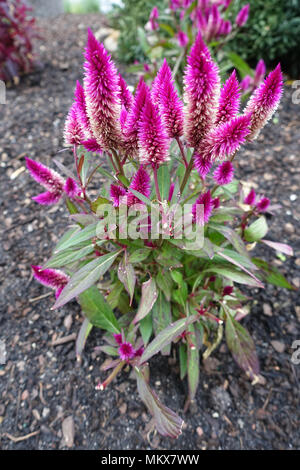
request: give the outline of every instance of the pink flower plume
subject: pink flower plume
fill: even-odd
[[[119,83],[121,94],[120,93],[121,101],[121,102],[124,106],[127,112],[128,111],[131,109],[134,99],[132,93],[131,93],[125,80],[122,76],[123,75],[119,74]]]
[[[64,190],[67,195],[71,198],[73,198],[79,195],[80,193],[80,189],[78,185],[74,179],[70,177],[68,177],[64,186]]]
[[[264,197],[260,199],[256,206],[259,212],[266,212],[270,205],[270,199],[266,197]]]
[[[112,184],[110,187],[110,198],[113,203],[114,207],[119,207],[121,200],[122,197],[126,195],[126,189],[121,186]]]
[[[154,105],[148,91],[146,98],[145,105],[141,115],[138,134],[139,142],[139,155],[140,163],[144,165],[151,164],[153,168],[157,168],[161,164],[169,159],[169,155],[168,151],[169,145],[169,140],[160,115],[158,108]]]
[[[63,192],[65,183],[63,178],[55,171],[45,166],[38,162],[28,158],[29,157],[25,157],[27,169],[28,169],[32,177],[40,184],[47,189],[47,192],[41,194],[33,198],[37,203],[44,205],[48,205],[57,203],[61,197]]]
[[[248,137],[249,142],[253,140],[258,136],[260,131],[272,117],[279,104],[283,89],[283,80],[280,63],[267,77],[261,85],[256,90],[249,101],[245,110],[245,114],[251,113],[251,131]]]
[[[245,197],[244,202],[245,204],[250,205],[254,205],[256,200],[256,194],[254,189],[251,189],[251,190],[247,196]]]
[[[127,205],[130,206],[136,204],[144,203],[134,195],[130,190],[131,189],[135,190],[142,194],[146,197],[149,198],[151,191],[151,186],[150,177],[147,171],[141,166],[135,174],[129,187],[129,189],[126,195],[127,197]]]
[[[44,269],[40,266],[32,265],[33,274],[35,278],[43,285],[52,288],[56,290],[56,298],[69,281],[70,278],[63,272],[59,270],[53,269],[47,269],[49,268]]]
[[[152,102],[156,105],[160,104],[160,100],[161,90],[163,85],[165,81],[171,82],[172,80],[172,73],[166,59],[164,59],[163,63],[158,72],[152,84],[151,91],[151,96]]]
[[[205,193],[200,195],[199,197],[196,201],[192,208],[192,212],[194,220],[197,224],[203,225],[208,222],[212,212],[213,208],[213,202],[212,200],[210,191],[209,190]],[[199,206],[203,204],[203,215],[202,217],[201,208],[199,207],[197,210],[197,206]]]
[[[181,48],[185,48],[187,45],[189,41],[189,37],[188,36],[185,32],[180,30],[177,34],[177,37],[178,43]]]
[[[228,184],[232,181],[234,174],[234,168],[230,160],[222,162],[219,166],[218,166],[214,172],[214,178],[216,182],[220,185],[224,185]]]
[[[65,144],[73,146],[74,145],[80,145],[84,138],[84,133],[78,119],[77,106],[76,101],[71,107],[68,114],[65,124],[64,133]]]
[[[220,80],[218,72],[218,68],[212,60],[208,49],[199,33],[194,44],[191,49],[190,54],[187,60],[188,64],[185,71],[184,81],[185,87],[185,100],[186,104],[185,115],[185,132],[187,140],[190,146],[197,149],[202,139],[209,131],[213,125],[216,113],[216,108],[220,92]]]
[[[93,153],[102,153],[102,149],[101,147],[96,140],[97,139],[90,139],[82,142],[81,143],[86,150]]]
[[[130,342],[123,342],[120,346],[118,351],[121,359],[124,361],[127,361],[131,359],[135,356],[135,350]]]
[[[84,90],[79,81],[77,81],[77,83],[75,91],[75,102],[77,106],[76,106],[75,110],[79,124],[84,135],[84,140],[88,140],[93,138],[89,120],[87,113],[86,103]]]
[[[120,120],[121,105],[119,79],[118,73],[115,66],[103,45],[98,42],[94,36],[91,30],[89,30],[86,51],[85,55],[86,61],[84,65],[85,71],[84,83],[87,113],[89,118],[92,131],[99,145],[105,150],[110,150],[111,148],[118,149],[122,143]]]
[[[211,160],[208,158],[204,158],[204,156],[200,154],[196,154],[194,159],[195,161],[195,165],[198,172],[201,177],[201,178],[205,179],[211,168],[213,164]]]
[[[248,20],[250,8],[250,4],[246,4],[239,12],[237,15],[236,19],[236,23],[238,27],[241,27],[245,25]]]
[[[219,104],[215,124],[217,125],[225,122],[235,117],[238,113],[240,105],[240,98],[239,83],[236,76],[236,72],[234,70],[233,72],[222,88],[221,90]]]

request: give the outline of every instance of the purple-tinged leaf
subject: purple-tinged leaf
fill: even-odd
[[[99,280],[100,276],[104,275],[106,271],[110,268],[114,261],[121,252],[120,250],[97,258],[84,266],[78,271],[73,275],[68,283],[62,291],[53,308],[54,309],[58,308],[64,305],[72,299],[82,293],[88,289]]]
[[[124,255],[124,258],[120,261],[118,269],[118,277],[120,281],[124,286],[130,297],[130,306],[132,303],[136,281],[136,277],[134,269],[132,265],[132,264],[127,262],[126,255]]]
[[[198,317],[197,315],[194,315],[178,320],[170,325],[159,333],[156,337],[148,346],[145,350],[140,360],[140,364],[141,364],[147,361],[153,356],[163,349],[172,342],[182,333],[187,329],[189,325],[196,321]]]
[[[171,306],[170,302],[166,301],[165,296],[161,289],[158,294],[157,300],[152,310],[152,318],[154,331],[156,336],[170,324],[172,320]],[[169,344],[161,350],[161,355],[169,355],[171,348],[171,344]]]
[[[117,320],[111,308],[97,287],[93,286],[82,293],[79,297],[79,302],[83,311],[84,315],[88,318],[90,323],[95,326],[103,329],[112,333],[120,334],[120,329]]]
[[[54,253],[57,253],[58,251],[62,251],[66,249],[79,244],[84,241],[91,239],[96,236],[96,231],[98,222],[87,226],[67,239],[56,248]]]
[[[246,373],[251,380],[257,379],[259,372],[259,364],[254,343],[248,331],[237,322],[231,315],[229,311],[225,308],[226,318],[226,326],[225,330],[227,345],[232,354],[234,359],[237,363]]]
[[[137,313],[135,317],[134,322],[135,323],[142,320],[152,309],[157,299],[158,294],[156,285],[155,280],[151,277],[150,279],[142,284],[142,293],[140,302]]]
[[[83,352],[87,338],[89,334],[93,327],[93,326],[89,321],[87,318],[85,318],[80,328],[76,341],[76,355],[77,361],[81,361],[82,352]]]
[[[57,268],[62,267],[86,257],[86,256],[90,254],[94,251],[94,247],[91,243],[91,245],[76,250],[72,249],[68,249],[57,253],[52,256],[47,262],[44,266],[44,268]]]
[[[160,434],[167,437],[176,438],[182,433],[183,420],[174,412],[161,403],[157,395],[150,387],[145,377],[145,372],[135,366],[135,370],[137,381],[137,385],[138,391],[142,400],[152,416],[155,427]]]
[[[268,226],[266,220],[264,216],[261,216],[255,221],[247,228],[246,228],[244,233],[245,239],[249,242],[255,242],[260,240],[267,234],[268,230]]]
[[[237,266],[242,270],[248,274],[250,276],[259,284],[263,287],[263,286],[260,280],[246,268],[241,264],[237,261],[232,258],[221,251],[218,251],[219,256],[223,257],[225,259],[231,263]]]
[[[199,350],[196,343],[195,329],[194,325],[189,325],[188,331],[190,334],[189,339],[191,340],[187,346],[187,365],[188,385],[189,389],[188,402],[189,403],[194,400],[198,386],[199,382],[200,369],[199,358]]]
[[[221,275],[222,276],[233,281],[234,282],[251,286],[262,288],[264,287],[262,283],[262,282],[255,278],[232,268],[225,267],[221,266],[211,266],[211,267],[205,270],[204,272],[209,272]]]
[[[277,251],[285,254],[289,256],[293,256],[294,252],[292,247],[286,244],[270,241],[271,240],[262,239],[260,241]]]

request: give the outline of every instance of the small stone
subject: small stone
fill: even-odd
[[[37,421],[40,421],[41,417],[39,411],[37,409],[33,409],[32,412],[32,413],[34,417]]]
[[[196,428],[196,431],[199,437],[201,437],[205,434],[204,433],[203,429],[199,426]]]
[[[126,403],[123,403],[119,408],[121,414],[123,415],[125,414],[127,410],[127,406]]]
[[[290,196],[290,200],[293,202],[296,201],[298,196],[295,194],[291,194]]]
[[[271,344],[275,350],[279,353],[283,353],[285,349],[285,347],[284,343],[281,342],[276,340],[272,340],[274,341],[271,341]]]
[[[21,398],[21,400],[24,401],[28,399],[29,395],[29,394],[28,390],[26,390],[22,393]]]
[[[286,232],[290,234],[293,234],[295,232],[295,228],[294,227],[291,223],[286,223],[284,226],[285,233]]]
[[[219,418],[219,413],[218,412],[214,412],[212,415],[212,417],[216,419]]]
[[[50,409],[46,407],[45,407],[42,412],[42,416],[44,419],[48,417],[50,412]]]
[[[300,258],[298,258],[295,260],[295,264],[298,266],[300,266]]]
[[[269,304],[265,303],[263,305],[263,311],[266,316],[268,316],[272,317],[273,313],[272,312],[271,306]]]
[[[71,327],[73,319],[72,321],[72,314],[70,314],[68,315],[64,318],[64,324],[65,328],[69,331]]]
[[[295,310],[299,323],[300,321],[300,306],[295,306]]]
[[[70,417],[65,418],[62,424],[62,429],[64,444],[69,448],[73,447],[74,443],[75,430],[74,421],[72,416],[68,416]]]

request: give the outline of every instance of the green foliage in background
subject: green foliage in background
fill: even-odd
[[[75,14],[88,13],[99,12],[99,4],[98,0],[82,0],[79,2],[74,2],[71,0],[64,0],[64,9],[66,13],[71,13]]]
[[[258,58],[263,58],[267,64],[271,66],[281,61],[284,71],[288,72],[295,78],[300,72],[299,50],[300,46],[300,0],[250,0],[250,14],[249,19],[244,28],[244,34],[240,35],[230,43],[231,50],[238,50],[240,55],[250,63],[255,66]],[[238,10],[244,2],[241,0],[234,1],[234,7]]]
[[[167,6],[168,2],[165,0],[156,1],[158,0],[123,0],[124,7],[119,7],[115,6],[110,16],[112,26],[121,31],[118,45],[117,58],[124,63],[132,63],[136,60],[143,61],[146,59],[139,41],[137,29],[140,26],[144,27],[149,19],[150,12],[154,6],[158,6],[159,10],[161,14]]]

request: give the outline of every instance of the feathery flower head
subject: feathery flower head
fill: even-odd
[[[169,190],[168,202],[170,202],[172,200],[174,192],[175,187],[175,183],[171,183]]]
[[[152,10],[150,14],[149,20],[150,26],[152,31],[154,31],[159,29],[159,25],[157,21],[156,21],[159,17],[159,12],[157,7],[155,6]]]
[[[25,157],[27,169],[28,169],[31,175],[36,181],[47,189],[47,191],[33,198],[37,203],[44,205],[49,205],[57,203],[63,195],[65,181],[57,172],[45,166],[38,162],[28,158],[29,157]]]
[[[200,195],[193,206],[192,209],[193,218],[195,222],[201,225],[204,225],[204,223],[207,223],[211,215],[213,207],[213,204],[210,191],[209,190],[205,193]],[[197,205],[203,205],[203,218],[200,209],[200,214],[197,210]]]
[[[196,154],[194,158],[195,164],[195,166],[201,178],[205,179],[211,168],[213,164],[213,162],[208,158],[204,158],[203,155],[199,154]]]
[[[165,61],[162,67],[165,70],[164,77],[160,85],[160,92],[158,97],[159,107],[162,116],[163,122],[167,132],[169,138],[177,138],[183,135],[184,116],[183,111],[183,103],[179,97],[174,85],[174,81],[172,79],[172,75],[171,70]]]
[[[121,198],[125,196],[126,194],[126,190],[121,186],[112,184],[110,187],[110,198],[113,203],[114,208],[115,207],[119,207],[121,200]]]
[[[75,100],[76,106],[75,110],[79,124],[86,140],[93,139],[93,137],[87,112],[85,96],[84,90],[79,81],[77,81],[75,92]]]
[[[68,115],[66,119],[64,131],[64,138],[66,146],[80,145],[83,140],[85,136],[78,118],[77,105],[76,101],[71,107],[69,111]]]
[[[239,83],[236,76],[236,72],[234,70],[233,72],[221,89],[220,97],[215,124],[218,125],[224,123],[233,118],[237,116],[239,110],[240,104],[240,98]]]
[[[134,100],[133,96],[128,87],[128,85],[125,80],[122,76],[123,75],[119,74],[119,84],[121,93],[120,94],[121,102],[124,106],[127,112],[128,111],[131,109]]]
[[[120,346],[118,351],[119,353],[120,358],[124,361],[127,361],[131,359],[135,356],[135,351],[131,343],[127,342],[123,342]]]
[[[197,149],[201,141],[211,128],[214,122],[216,111],[216,106],[219,98],[220,90],[220,80],[218,72],[218,68],[212,60],[208,49],[199,33],[194,44],[191,49],[190,54],[187,60],[188,64],[185,71],[184,81],[185,87],[184,97],[186,102],[185,117],[185,134],[189,145]]]
[[[266,73],[266,67],[265,63],[263,59],[260,59],[256,67],[255,72],[254,83],[254,87],[257,87],[261,82],[264,78]]]
[[[219,197],[217,197],[212,200],[213,209],[218,209],[220,206],[220,201]]]
[[[44,269],[40,266],[32,265],[33,275],[42,285],[52,288],[56,290],[56,297],[58,297],[62,290],[66,285],[69,281],[70,278],[63,272],[59,270],[53,269],[47,269],[49,268]]]
[[[86,61],[84,65],[85,71],[84,84],[87,113],[89,118],[92,131],[98,143],[104,150],[108,150],[112,148],[118,149],[122,143],[122,138],[120,126],[120,117],[121,107],[119,77],[115,66],[103,45],[98,42],[89,28],[88,34],[88,38],[85,56]]]
[[[189,41],[189,38],[186,33],[180,30],[177,34],[177,37],[178,43],[181,48],[185,48],[187,45]]]
[[[151,186],[150,177],[147,171],[141,166],[135,174],[129,187],[127,194],[126,193],[127,199],[127,206],[144,203],[134,195],[130,190],[131,189],[135,190],[144,195],[145,197],[149,198],[151,191]]]
[[[250,131],[251,115],[243,115],[232,119],[229,121],[221,124],[210,132],[202,143],[198,154],[195,155],[195,167],[199,168],[199,155],[203,158],[208,158],[213,161],[217,159],[223,160],[227,157],[231,156],[239,149],[241,144],[245,142],[246,137]]]
[[[250,8],[250,4],[246,4],[239,12],[237,15],[236,19],[236,23],[238,27],[241,27],[245,25],[248,20]]]
[[[234,289],[233,288],[232,286],[225,286],[223,290],[223,296],[230,295],[232,294]]]
[[[252,81],[252,77],[250,75],[246,75],[240,83],[240,89],[244,92],[248,90]]]
[[[73,178],[69,177],[68,177],[64,186],[64,190],[68,197],[73,198],[80,195],[81,191],[77,183]]]
[[[120,334],[113,334],[114,338],[117,343],[117,344],[121,345],[123,340],[122,339],[122,334],[118,333]]]
[[[96,140],[97,139],[90,139],[82,142],[81,143],[87,151],[94,153],[102,153],[102,149],[101,147]]]
[[[260,199],[256,206],[259,212],[266,212],[270,205],[270,199],[266,197],[264,197]]]
[[[283,80],[280,63],[267,77],[261,85],[256,90],[251,97],[245,110],[245,115],[251,112],[251,131],[246,140],[252,141],[258,136],[260,131],[266,124],[273,115],[279,104],[283,89]]]
[[[145,104],[147,94],[149,90],[146,84],[142,78],[141,78],[138,84],[134,98],[134,102],[130,111],[127,116],[124,128],[124,134],[125,142],[124,147],[128,155],[133,157],[137,155],[138,151],[138,128],[141,115],[143,109]]]
[[[139,155],[140,163],[144,165],[152,165],[153,168],[158,168],[161,164],[169,159],[169,154],[168,150],[169,146],[169,140],[158,109],[152,102],[149,91],[147,94],[144,108],[141,115],[138,134],[139,140]]]
[[[228,160],[223,162],[218,166],[214,172],[214,178],[216,182],[220,185],[224,185],[228,184],[232,181],[234,174],[234,168],[230,160]]]
[[[152,83],[151,92],[151,96],[152,102],[156,105],[158,105],[160,101],[161,88],[166,80],[169,82],[172,81],[172,72],[168,64],[166,59],[164,59],[163,63],[158,72],[153,82]]]
[[[251,189],[251,190],[247,196],[246,196],[244,200],[244,204],[250,205],[254,205],[256,200],[256,194],[254,189]]]

